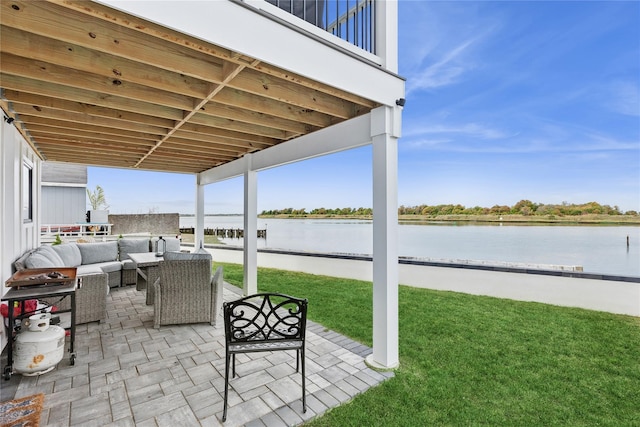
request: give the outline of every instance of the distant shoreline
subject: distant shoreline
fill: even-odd
[[[634,215],[598,215],[598,214],[574,216],[558,216],[492,215],[398,215],[399,222],[431,222],[435,223],[444,222],[450,223],[455,222],[499,224],[501,223],[520,224],[552,224],[575,225],[640,225],[640,216]],[[369,215],[328,215],[306,214],[301,215],[289,214],[280,214],[278,215],[259,215],[258,218],[291,219],[338,219],[361,220],[370,220],[373,218]]]
[[[493,214],[489,215],[465,215],[461,214],[453,215],[426,215],[406,214],[398,216],[399,222],[413,222],[450,223],[461,222],[465,223],[494,224],[506,223],[511,224],[552,224],[575,225],[640,225],[640,215],[611,215],[593,214],[570,216],[546,216],[506,214],[501,216]],[[301,214],[289,214],[267,215],[262,214],[257,216],[262,219],[268,218],[279,219],[328,219],[361,220],[372,220],[372,215]],[[242,214],[208,214],[204,217],[229,217],[242,216]],[[181,214],[180,217],[194,217],[194,215],[185,215]]]

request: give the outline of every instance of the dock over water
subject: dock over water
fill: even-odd
[[[244,230],[239,228],[204,228],[204,235],[210,235],[223,238],[244,238]],[[180,233],[185,234],[195,234],[195,227],[188,227],[186,228],[180,228]],[[267,238],[267,230],[265,229],[259,230],[257,232],[257,238]]]

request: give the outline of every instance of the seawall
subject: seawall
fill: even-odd
[[[427,261],[401,258],[399,262],[399,284],[430,289],[458,292],[571,307],[575,307],[640,317],[640,277],[603,275],[558,269],[554,270]],[[258,266],[322,275],[372,281],[372,257],[353,255],[305,253],[288,251],[261,249],[258,253]],[[205,248],[213,254],[214,261],[243,264],[243,249],[210,245]]]

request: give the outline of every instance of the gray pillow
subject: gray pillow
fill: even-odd
[[[172,237],[170,238],[166,238],[167,242],[166,249],[168,251],[180,251],[180,245],[181,241],[177,238],[176,237]]]
[[[120,259],[122,261],[130,259],[129,254],[132,253],[138,253],[149,252],[150,246],[149,239],[131,239],[123,238],[118,240]]]
[[[84,265],[117,260],[118,254],[118,245],[116,241],[110,241],[112,242],[89,243],[85,243],[77,245],[82,257],[82,264]]]
[[[20,271],[25,269],[28,268],[26,264],[27,259],[35,252],[35,249],[33,250],[28,251],[15,261],[14,264],[16,271]]]
[[[165,241],[166,245],[165,252],[170,251],[180,251],[180,240],[175,237],[163,237],[164,242]],[[152,238],[151,241],[151,252],[157,252],[157,243],[160,238]]]
[[[41,253],[38,253],[37,251],[32,254],[26,259],[25,264],[27,268],[49,268],[60,267],[60,265],[55,265],[51,260]]]
[[[77,267],[82,264],[82,257],[80,252],[76,243],[64,243],[59,245],[53,245],[52,247],[54,251],[58,254],[64,263],[64,266],[71,267]]]
[[[193,253],[179,252],[170,251],[172,252],[165,252],[163,259],[166,260],[186,260],[205,259],[212,260],[211,254],[207,252],[205,253],[197,252]]]
[[[52,262],[54,266],[59,267],[64,267],[65,265],[63,260],[53,248],[52,246],[48,245],[44,245],[37,249],[36,253],[40,254],[44,256]]]

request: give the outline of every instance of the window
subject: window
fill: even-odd
[[[29,223],[33,221],[33,166],[25,161],[23,162],[22,187],[22,211],[23,223]]]

